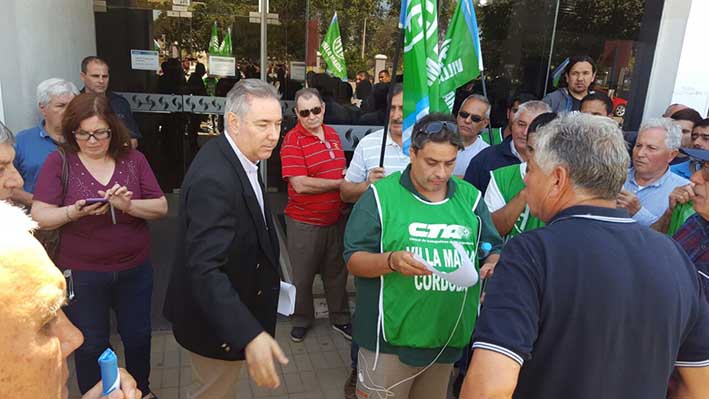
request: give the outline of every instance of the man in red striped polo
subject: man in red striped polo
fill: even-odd
[[[323,123],[325,105],[318,91],[312,88],[298,90],[295,98],[298,123],[284,138],[281,148],[282,176],[288,183],[288,202],[285,210],[287,226],[287,244],[293,272],[293,282],[296,287],[296,303],[292,321],[291,339],[297,343],[303,340],[314,319],[312,287],[315,274],[319,273],[323,280],[331,325],[346,338],[351,340],[351,322],[346,292],[347,270],[342,259],[343,247],[344,219],[342,214],[343,204],[340,199],[340,188],[346,166],[346,160],[339,137],[335,130]]]

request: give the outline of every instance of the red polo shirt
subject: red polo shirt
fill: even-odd
[[[292,130],[287,133],[282,143],[280,152],[282,167],[282,177],[287,180],[291,177],[300,176],[327,179],[343,179],[343,171],[346,167],[346,160],[339,136],[331,127],[323,124],[324,136],[324,141],[306,130],[299,122]],[[337,223],[341,216],[343,204],[340,198],[339,190],[335,190],[317,194],[299,194],[293,189],[292,184],[288,180],[288,202],[284,213],[299,222],[322,226],[327,226]]]

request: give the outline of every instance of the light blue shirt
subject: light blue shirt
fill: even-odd
[[[657,221],[667,209],[669,205],[669,195],[676,187],[688,184],[688,180],[675,174],[669,169],[656,181],[646,186],[642,187],[635,181],[635,170],[631,167],[624,185],[624,189],[636,195],[638,198],[642,207],[632,218],[642,225],[649,226]]]
[[[14,165],[24,180],[23,190],[29,193],[33,193],[38,176],[45,161],[49,154],[56,150],[57,145],[44,128],[45,124],[43,120],[39,125],[19,132],[16,137],[15,149],[16,153]]]
[[[692,173],[690,169],[690,161],[688,160],[683,162],[675,164],[670,166],[670,170],[674,173],[678,175],[687,179],[691,178]]]

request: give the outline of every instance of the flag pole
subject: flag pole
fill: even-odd
[[[397,82],[396,81],[397,74],[396,73],[400,56],[401,49],[403,46],[405,31],[403,25],[399,23],[399,35],[393,60],[392,73],[392,79],[390,82],[387,97],[387,107],[385,113],[384,126],[380,154],[379,167],[383,167],[386,147],[386,141],[388,136],[389,120],[391,109],[392,95],[394,86]]]
[[[480,75],[482,83],[482,88],[484,97],[488,100],[488,103],[490,101],[488,97],[486,85],[486,81],[484,71],[484,69],[480,69]],[[494,143],[492,130],[490,125],[490,121],[489,120],[486,129],[490,145],[493,145]]]

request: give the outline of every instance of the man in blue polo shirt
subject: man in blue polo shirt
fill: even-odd
[[[570,114],[554,121],[537,131],[533,148],[529,148],[528,171],[525,178],[531,212],[545,222],[546,226],[517,236],[507,243],[493,277],[488,284],[485,302],[473,339],[474,353],[460,398],[531,398],[618,399],[665,398],[669,379],[675,365],[681,381],[678,392],[692,398],[708,398],[709,392],[709,307],[700,288],[696,270],[682,248],[673,240],[634,221],[625,209],[616,209],[615,199],[624,182],[629,161],[621,132],[614,121],[607,118],[581,114]]]
[[[650,226],[660,218],[668,207],[668,197],[676,187],[684,186],[690,182],[686,179],[670,171],[669,165],[678,153],[681,141],[681,128],[670,119],[666,118],[655,118],[644,121],[641,125],[636,142],[632,149],[633,165],[628,171],[626,181],[617,199],[617,206],[626,209],[634,220],[643,225]]]
[[[130,105],[126,99],[115,93],[108,90],[109,82],[109,67],[106,61],[101,58],[94,56],[90,56],[82,59],[80,76],[84,86],[81,92],[86,92],[106,95],[114,112],[128,129],[131,136],[131,146],[136,149],[138,145],[138,139],[142,138],[140,131],[131,111]]]
[[[13,192],[12,200],[29,208],[32,204],[33,193],[37,178],[47,156],[56,149],[57,144],[63,141],[61,124],[65,109],[69,103],[79,92],[74,84],[65,80],[56,78],[50,78],[40,83],[37,87],[37,100],[39,111],[43,118],[37,126],[22,131],[17,134],[15,147],[16,155],[14,162],[15,167],[20,173],[24,181],[23,189],[18,189]]]
[[[475,156],[470,162],[465,172],[464,180],[472,184],[479,190],[484,193],[489,183],[491,171],[508,165],[519,164],[526,160],[526,140],[528,128],[532,121],[539,115],[543,113],[550,112],[550,107],[542,101],[529,101],[520,105],[511,124],[512,134],[501,143],[484,149]]]

